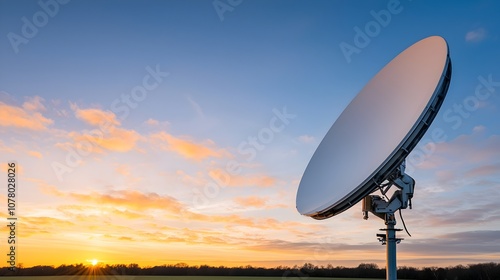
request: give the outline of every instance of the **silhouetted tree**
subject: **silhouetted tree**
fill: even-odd
[[[27,268],[22,268],[12,271],[7,267],[0,268],[0,276],[41,276],[64,275],[87,275],[91,272],[100,275],[181,275],[204,276],[275,276],[284,279],[299,277],[304,279],[308,277],[340,277],[347,278],[351,277],[364,278],[385,278],[385,270],[372,263],[363,263],[354,268],[329,265],[316,266],[310,263],[306,263],[301,266],[280,266],[273,268],[254,267],[250,265],[235,267],[201,265],[202,266],[190,266],[184,263],[180,263],[173,265],[164,265],[142,268],[137,264],[132,264],[127,265],[121,264],[90,267],[82,264],[62,265],[57,267],[40,265]],[[398,268],[398,278],[403,279],[444,280],[500,280],[500,263],[479,263],[466,266],[460,265],[446,268],[426,267],[420,269],[404,266]]]

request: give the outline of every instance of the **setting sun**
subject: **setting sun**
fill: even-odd
[[[93,259],[91,261],[90,259],[90,263],[93,265],[91,266],[94,266],[98,264],[98,260],[97,259]]]

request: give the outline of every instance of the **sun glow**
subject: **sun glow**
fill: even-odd
[[[96,266],[98,264],[98,260],[97,259],[93,259],[89,261],[92,265],[92,266]]]

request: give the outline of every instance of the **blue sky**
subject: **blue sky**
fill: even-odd
[[[21,165],[20,212],[27,228],[19,234],[26,265],[72,263],[96,258],[107,263],[136,263],[147,265],[179,262],[221,264],[291,265],[305,262],[356,265],[361,262],[375,262],[383,266],[384,251],[374,237],[382,222],[373,218],[363,222],[358,205],[337,218],[319,222],[299,215],[295,208],[295,192],[307,163],[327,130],[358,91],[391,59],[413,43],[430,35],[439,35],[448,40],[454,71],[447,97],[429,132],[440,130],[446,137],[444,142],[430,144],[424,158],[412,153],[411,174],[416,180],[415,209],[404,213],[413,236],[400,245],[400,265],[444,265],[499,260],[500,213],[494,206],[499,197],[500,131],[498,124],[500,89],[498,15],[500,4],[494,1],[455,2],[401,1],[73,1],[0,1],[0,119],[0,148],[2,161],[15,160]],[[151,236],[146,243],[152,255],[134,259],[142,236]],[[356,44],[357,28],[370,35],[363,46]],[[47,257],[38,253],[51,246],[64,253]],[[345,56],[341,44],[357,47],[359,52]],[[315,251],[328,245],[334,253],[317,255]],[[94,220],[111,225],[105,228],[92,226]],[[381,23],[374,15],[391,15]],[[123,252],[114,252],[116,243],[122,244]],[[282,120],[284,110],[294,117]],[[237,174],[226,175],[236,165]],[[14,37],[27,43],[12,43]],[[429,133],[424,138],[426,144],[433,135]],[[168,248],[180,254],[164,253]],[[26,29],[32,23],[36,31]]]

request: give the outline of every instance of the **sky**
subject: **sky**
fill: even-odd
[[[369,80],[398,53],[426,36],[439,35],[448,41],[453,70],[451,84],[441,110],[421,142],[407,158],[407,171],[416,181],[413,209],[402,210],[411,237],[398,233],[404,240],[398,247],[398,266],[443,266],[498,261],[500,257],[500,131],[498,119],[500,106],[499,1],[272,1],[256,0],[164,1],[0,0],[0,106],[1,218],[7,225],[7,162],[17,163],[16,224],[16,261],[26,266],[90,263],[95,259],[104,264],[137,264],[144,266],[183,263],[194,265],[258,266],[299,265],[305,263],[356,266],[361,263],[385,264],[385,249],[375,238],[384,221],[374,217],[363,221],[360,204],[333,218],[319,221],[300,215],[295,208],[295,198],[300,179],[314,151],[337,117]],[[0,253],[6,261],[10,246],[4,237]],[[3,236],[9,235],[8,227],[2,227]]]

